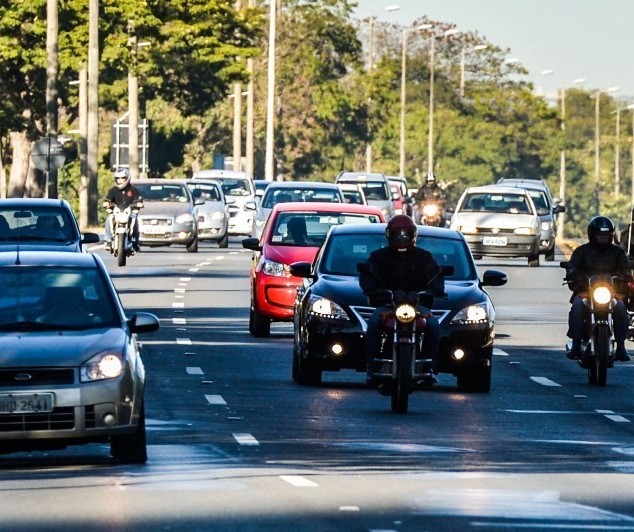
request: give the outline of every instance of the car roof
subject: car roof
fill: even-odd
[[[499,182],[499,186],[505,186],[543,191],[550,196],[550,190],[547,184],[540,180],[511,179],[504,179]]]
[[[498,185],[494,184],[492,185],[488,185],[472,187],[468,187],[465,191],[465,194],[470,193],[498,193],[517,194],[521,191],[523,191],[525,196],[527,194],[524,187],[506,186],[503,184]]]
[[[139,179],[134,181],[132,185],[141,184],[177,184],[186,185],[188,180],[184,179],[179,179],[157,178],[150,178],[148,179]]]
[[[281,182],[277,181],[272,181],[267,188],[267,190],[275,188],[290,188],[313,189],[338,189],[338,185],[334,183],[321,182],[311,181],[285,181]]]
[[[347,224],[335,226],[331,228],[331,234],[357,235],[358,234],[378,234],[385,235],[387,223],[381,223],[377,224]],[[418,235],[422,237],[430,237],[445,238],[453,240],[463,240],[463,236],[460,232],[450,229],[431,226],[427,226],[417,225]]]
[[[0,200],[0,206],[4,207],[9,206],[24,206],[51,207],[69,208],[69,203],[63,199],[41,198],[4,198]]]
[[[381,173],[371,172],[341,172],[337,177],[337,181],[343,180],[350,181],[386,181],[387,179],[385,175]]]
[[[272,212],[311,212],[315,211],[339,213],[370,214],[375,214],[383,218],[385,218],[380,208],[374,206],[359,204],[338,203],[328,202],[288,202],[284,203],[279,203],[274,206]]]
[[[222,189],[221,184],[218,180],[210,178],[202,178],[198,179],[189,179],[185,180],[185,183],[188,184],[196,185],[203,184],[212,184]]]
[[[24,251],[14,250],[12,251],[0,251],[0,266],[9,266],[13,265],[28,266],[72,266],[86,268],[92,268],[96,267],[98,257],[90,253],[71,253],[63,251],[49,251],[45,250],[29,251]]]
[[[206,170],[201,170],[194,173],[194,178],[198,179],[199,178],[243,178],[252,179],[250,175],[245,171],[222,169],[204,169]]]

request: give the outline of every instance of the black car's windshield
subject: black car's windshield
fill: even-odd
[[[325,239],[330,228],[337,225],[372,223],[381,223],[380,217],[375,214],[346,213],[310,212],[282,212],[278,214],[269,242],[273,244],[306,247],[320,246]]]
[[[190,201],[188,196],[187,189],[183,184],[153,184],[144,183],[135,185],[144,201],[179,202],[184,203]]]
[[[269,187],[263,198],[262,205],[265,208],[273,208],[277,203],[296,202],[334,202],[338,203],[341,202],[341,195],[338,189],[310,188],[299,187],[295,188],[279,188]]]
[[[66,209],[34,206],[15,208],[17,207],[8,207],[0,208],[0,241],[45,241],[63,243],[78,239],[77,232],[69,213]]]
[[[64,267],[9,266],[0,268],[0,331],[22,331],[56,329],[70,330],[109,326],[117,323],[118,317],[112,295],[103,277],[98,270],[92,269]]]
[[[327,247],[323,252],[320,269],[322,273],[351,276],[358,276],[357,267],[358,262],[366,262],[371,252],[386,245],[385,235],[379,234],[354,234],[346,235],[334,234],[329,240]],[[465,244],[459,240],[426,236],[417,238],[417,246],[430,251],[439,265],[450,265],[454,267],[453,275],[444,278],[448,280],[472,280],[477,276]]]

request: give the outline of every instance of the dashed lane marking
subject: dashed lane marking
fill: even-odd
[[[190,277],[182,277],[178,280],[182,282],[187,282],[191,281],[192,278]]]
[[[184,318],[172,318],[172,323],[175,325],[185,325],[187,324],[187,320]]]
[[[227,404],[225,400],[223,399],[221,395],[215,395],[205,394],[205,397],[208,402],[208,404],[213,405],[225,405]]]
[[[175,288],[174,291],[176,293],[180,293],[184,294],[186,292],[185,288]]]
[[[192,375],[204,375],[204,374],[203,370],[199,367],[187,367],[186,370],[187,374]]]
[[[620,415],[615,414],[613,411],[609,410],[596,410],[597,413],[602,414],[609,419],[616,422],[623,423],[628,423],[631,421],[626,418]]]
[[[296,487],[318,487],[318,484],[304,477],[295,475],[281,475],[280,479]]]
[[[249,446],[256,446],[260,444],[255,437],[248,433],[235,433],[232,434],[234,438],[240,445]]]
[[[179,345],[192,345],[192,343],[191,339],[187,338],[176,338],[176,344]]]
[[[199,268],[189,268],[188,271],[193,272],[194,272],[194,273],[199,271],[201,269]]]
[[[539,377],[531,376],[530,379],[539,384],[544,385],[542,386],[556,387],[560,387],[561,385],[547,378],[543,377]]]
[[[493,355],[496,356],[509,356],[509,354],[502,350],[498,348],[494,348],[493,351]]]
[[[185,306],[184,302],[173,302],[172,304],[172,308],[184,308]]]

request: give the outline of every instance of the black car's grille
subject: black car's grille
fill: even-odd
[[[0,432],[36,431],[39,430],[68,430],[73,429],[75,425],[74,412],[74,407],[63,407],[61,408],[55,408],[52,412],[48,413],[12,414],[4,414],[0,415]]]
[[[74,384],[74,370],[71,368],[30,368],[28,369],[4,369],[0,370],[0,387],[5,386],[32,386]]]
[[[368,322],[371,316],[375,309],[374,307],[351,306],[350,308],[356,317],[360,324],[363,331],[365,332],[367,329]],[[433,309],[432,314],[438,319],[439,323],[442,323],[449,313],[449,310],[445,310]]]

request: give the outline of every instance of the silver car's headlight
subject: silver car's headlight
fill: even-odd
[[[194,219],[192,215],[193,214],[187,213],[179,215],[175,218],[175,222],[180,224],[191,223],[195,220]]]
[[[489,321],[489,307],[487,302],[477,304],[468,306],[460,310],[451,321],[452,324],[462,324],[483,323]]]
[[[268,259],[263,262],[262,270],[265,274],[273,276],[287,277],[291,277],[290,269],[288,265],[269,260]]]
[[[332,319],[349,320],[348,316],[341,306],[330,300],[319,296],[311,295],[309,307],[310,312],[321,317]]]
[[[213,212],[211,216],[211,219],[217,221],[223,221],[225,218],[225,213],[222,211],[215,211],[217,212]]]
[[[548,222],[541,222],[541,230],[545,231],[549,231],[550,230],[553,228],[553,223],[550,221],[546,221]]]
[[[123,368],[123,361],[120,355],[109,352],[98,354],[92,358],[80,368],[80,378],[81,382],[87,382],[115,378],[121,375]]]
[[[521,235],[527,235],[532,236],[536,234],[535,228],[531,227],[519,227],[514,230],[515,235],[516,234]]]

